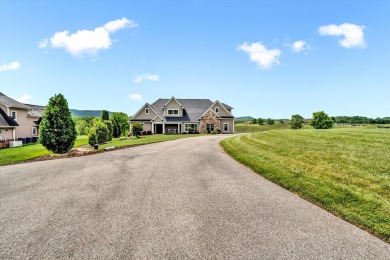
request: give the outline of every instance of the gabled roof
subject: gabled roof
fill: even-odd
[[[143,105],[134,115],[130,120],[131,121],[150,121],[154,119],[147,119],[149,120],[143,119],[144,120],[136,119],[135,119],[138,115],[140,113],[144,110],[144,108],[148,107],[154,111],[158,116],[159,114],[156,110],[156,108],[152,106],[148,103],[147,103]],[[163,117],[160,116],[162,120],[163,120]]]
[[[173,96],[172,95],[171,99],[168,100],[163,107],[166,107],[173,99],[179,106],[184,108],[182,104]]]
[[[5,106],[13,108],[17,108],[30,110],[33,109],[29,106],[15,100],[7,96],[0,92],[0,103],[4,104]]]
[[[222,103],[218,100],[216,100],[212,105],[210,108],[211,108],[217,104],[220,104],[222,108],[223,109],[224,109],[227,114],[232,116],[232,117],[234,116],[230,113],[232,112],[229,112],[225,106],[226,105],[222,105],[224,104]]]
[[[42,115],[46,107],[44,106],[35,105],[29,104],[24,104],[26,105],[30,107],[31,107],[32,111],[29,114],[30,117],[42,117]]]
[[[198,122],[201,117],[212,107],[215,102],[213,102],[209,99],[177,99],[173,97],[169,99],[157,99],[154,103],[150,104],[146,103],[133,117],[134,119],[144,108],[147,104],[164,122]],[[164,116],[163,110],[166,105],[174,99],[181,107],[184,108],[182,117],[170,117]],[[225,109],[232,109],[231,107],[224,104],[220,103]],[[136,119],[130,121],[141,121]],[[233,117],[228,118],[234,118]]]
[[[17,122],[11,117],[7,116],[7,115],[0,107],[0,127],[14,127],[19,126]]]

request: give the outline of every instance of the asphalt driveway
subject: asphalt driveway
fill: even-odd
[[[99,259],[249,259],[390,259],[390,245],[321,209],[268,181],[236,162],[223,152],[218,143],[227,136],[218,135],[182,139],[82,157],[30,163],[0,167],[0,259],[33,258],[37,259],[60,258]]]

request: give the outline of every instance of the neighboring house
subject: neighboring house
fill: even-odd
[[[159,99],[152,104],[147,103],[130,119],[130,127],[131,129],[131,124],[137,122],[143,124],[143,130],[157,134],[168,133],[179,133],[197,131],[200,133],[206,133],[219,130],[223,133],[234,133],[234,117],[231,111],[233,108],[225,104],[218,101],[213,102],[208,99],[177,99],[173,97],[170,99]]]
[[[18,138],[31,137],[38,137],[39,133],[39,124],[41,120],[42,114],[44,107],[32,105],[27,105],[19,102],[7,96],[0,92],[0,139],[10,139],[17,140]]]

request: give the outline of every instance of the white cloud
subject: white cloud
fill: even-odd
[[[237,49],[245,52],[249,54],[250,58],[250,60],[257,63],[260,67],[264,69],[268,69],[271,68],[274,63],[279,64],[279,59],[281,52],[279,49],[270,49],[268,50],[261,42],[257,42],[250,44],[249,44],[245,42],[237,48]]]
[[[28,94],[23,95],[22,97],[14,99],[22,103],[27,103],[33,98]]]
[[[38,43],[38,47],[41,48],[46,48],[48,45],[48,39],[46,38],[42,40]]]
[[[135,94],[131,94],[129,95],[129,99],[133,100],[142,101],[142,95],[134,93]]]
[[[0,71],[19,70],[17,69],[19,69],[21,65],[19,61],[14,61],[8,64],[4,64],[0,66]]]
[[[304,51],[304,50],[308,50],[308,46],[306,42],[301,40],[297,41],[295,41],[295,42],[291,44],[291,47],[293,51],[298,53]]]
[[[63,48],[73,56],[78,57],[82,56],[85,54],[96,55],[98,51],[102,50],[109,49],[112,44],[110,34],[127,27],[132,28],[139,26],[133,21],[129,20],[125,18],[120,19],[108,22],[102,27],[98,27],[93,30],[78,30],[76,33],[70,34],[69,31],[56,32],[50,39],[50,44],[52,48]],[[48,43],[43,40],[39,44],[39,48],[44,48],[48,46]]]
[[[321,26],[318,30],[319,34],[323,36],[344,36],[344,38],[338,41],[340,45],[346,48],[366,48],[366,43],[364,40],[364,32],[365,26],[361,26],[353,24],[347,23],[339,25],[331,25]]]
[[[138,26],[135,22],[126,18],[121,18],[107,23],[103,26],[108,32],[113,33],[120,29],[126,28],[126,27],[130,28],[134,28]]]
[[[159,75],[153,74],[141,74],[143,75],[138,75],[134,78],[133,82],[137,83],[137,84],[142,82],[143,81],[147,80],[152,81],[158,81],[159,79]]]

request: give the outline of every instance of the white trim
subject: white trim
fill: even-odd
[[[152,121],[156,120],[157,117],[159,117],[163,122],[164,120],[161,116],[157,114],[152,120]]]
[[[223,123],[223,132],[229,132],[229,123]],[[227,130],[225,130],[225,124],[227,126]]]
[[[207,112],[212,111],[218,118],[222,118],[211,108],[213,107],[211,107],[203,113],[199,119],[202,119],[205,115]]]
[[[38,134],[38,128],[34,126],[33,128],[32,126],[32,136],[37,136]],[[35,130],[35,135],[34,132],[34,128]]]
[[[169,99],[169,101],[162,107],[165,108],[172,100],[173,99],[174,99],[180,107],[185,108],[179,103],[181,102],[178,102],[176,98],[173,96]]]
[[[144,107],[145,109],[147,105],[157,116],[158,114],[149,103],[145,103],[133,116],[129,121],[130,121],[134,118],[135,119],[143,110],[144,112]]]
[[[198,129],[199,123],[183,123],[184,125],[184,132],[188,132],[190,130],[186,130],[186,126],[189,125],[193,125],[197,127],[194,127],[193,131],[200,131]]]
[[[15,110],[11,110],[10,114],[11,118],[13,118],[16,122],[17,120],[17,111]],[[12,114],[15,113],[15,119]]]
[[[179,114],[179,109],[167,109],[167,115],[169,115],[178,116]],[[174,113],[170,114],[169,111],[177,111],[177,113]]]
[[[225,111],[226,112],[233,117],[234,117],[231,112],[228,111],[219,100],[216,100],[211,107],[211,108],[218,103],[220,108],[221,106]]]

